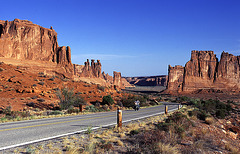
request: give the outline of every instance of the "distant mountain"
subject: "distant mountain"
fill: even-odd
[[[125,78],[130,84],[134,85],[141,86],[167,86],[167,84],[168,76],[166,75],[161,75],[157,76],[150,76],[134,77],[122,77]]]

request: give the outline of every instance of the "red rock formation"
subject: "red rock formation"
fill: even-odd
[[[95,62],[92,58],[91,62],[91,66],[90,67],[89,59],[86,59],[88,60],[84,63],[84,67],[83,65],[80,65],[74,64],[74,74],[80,77],[84,77],[97,78],[102,78],[101,69],[101,65],[100,60],[97,60],[96,64]]]
[[[114,71],[113,74],[113,84],[119,87],[122,87],[121,74],[122,73]]]
[[[231,54],[229,54],[225,52],[224,51],[221,55],[221,57],[220,61],[218,65],[216,84],[217,84],[219,88],[224,88],[223,84],[224,85],[230,88],[235,89],[240,89],[240,56],[235,56]]]
[[[32,23],[31,21],[15,19],[14,21],[4,21],[0,20],[0,57],[11,58],[26,60],[39,60],[43,61],[56,62],[60,64],[71,64],[71,52],[69,47],[59,47],[57,40],[57,33],[52,29],[44,28],[38,25]]]
[[[169,64],[168,71],[168,78],[167,89],[171,91],[178,91],[182,89],[183,77],[184,71],[184,67],[183,67],[179,65],[175,65],[177,66],[173,67],[170,65]]]
[[[35,72],[43,72],[49,75],[59,75],[63,77],[71,78],[75,79],[81,77],[98,78],[98,82],[105,83],[103,76],[101,72],[101,64],[99,60],[95,61],[91,59],[91,67],[88,59],[84,66],[71,63],[71,50],[69,46],[65,46],[59,47],[57,40],[57,34],[52,27],[50,29],[44,28],[29,21],[16,19],[13,21],[4,21],[0,20],[0,57],[13,64],[21,65],[21,67],[31,69]],[[113,82],[113,78],[109,83],[112,84]],[[16,60],[18,62],[12,62]]]
[[[191,60],[186,63],[185,67],[179,66],[177,68],[169,66],[169,77],[167,89],[170,91],[177,91],[190,92],[205,89],[225,90],[230,91],[240,91],[240,56],[236,56],[223,52],[219,63],[218,60],[213,52],[214,51],[192,51]]]
[[[102,77],[103,75],[104,81],[105,79],[107,83],[113,84],[113,77],[108,74],[109,73],[105,74],[105,72],[102,72]]]
[[[215,78],[216,73],[216,69],[218,61],[215,54],[214,55],[213,51],[192,51],[191,58],[191,60],[186,63],[185,67],[184,82],[183,91],[193,91],[199,89],[203,89],[207,87],[209,88],[213,87],[213,83]]]

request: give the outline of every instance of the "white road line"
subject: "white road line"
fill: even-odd
[[[77,131],[69,133],[59,135],[50,137],[37,140],[35,140],[31,141],[18,144],[8,146],[0,148],[0,151],[8,149],[17,147],[26,145],[35,143],[48,140],[57,138],[61,137],[75,134],[85,132],[88,130],[86,128],[85,130]],[[123,121],[123,123],[130,122],[128,121],[133,121],[146,118],[149,117],[155,116],[158,115],[163,114],[166,112],[162,112],[158,113],[146,116],[136,118],[129,120]],[[113,126],[111,125],[115,125],[118,123],[114,123],[110,124],[104,125],[100,127],[96,127],[90,128],[93,130],[98,129],[104,127]],[[169,112],[176,110],[177,110],[177,108],[175,109],[169,110]]]

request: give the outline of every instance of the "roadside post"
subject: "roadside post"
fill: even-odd
[[[79,108],[80,112],[83,112],[83,105],[81,104],[80,103]]]
[[[122,127],[122,111],[119,106],[117,109],[117,123],[118,127]]]
[[[169,106],[165,105],[165,114],[168,114],[168,107]]]

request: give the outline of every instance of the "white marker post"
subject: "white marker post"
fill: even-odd
[[[118,127],[120,127],[121,129],[122,125],[122,110],[120,110],[120,107],[118,107],[117,112],[117,123]]]

